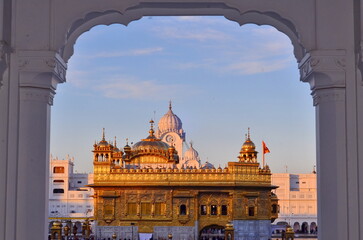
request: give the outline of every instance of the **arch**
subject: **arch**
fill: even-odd
[[[309,233],[309,224],[307,222],[303,222],[301,226],[301,233],[305,233],[305,234]]]
[[[302,36],[290,16],[283,16],[277,11],[263,11],[251,10],[243,11],[237,6],[233,6],[223,3],[183,3],[170,5],[161,3],[140,3],[136,6],[130,7],[123,12],[117,10],[95,11],[90,11],[80,18],[74,19],[64,36],[65,40],[58,50],[60,55],[66,63],[74,53],[73,47],[79,36],[98,25],[103,25],[120,24],[126,26],[133,21],[141,19],[144,16],[172,16],[174,12],[176,16],[184,15],[217,16],[223,16],[228,20],[236,22],[241,26],[248,23],[260,25],[269,25],[288,36],[292,43],[294,50],[294,55],[298,62],[302,59],[306,52],[306,47],[303,46]]]
[[[317,234],[317,226],[316,222],[312,222],[310,225],[310,234]]]
[[[209,239],[217,239],[217,237],[224,239],[225,229],[223,226],[215,224],[211,224],[213,225],[208,225],[202,228],[199,233],[199,238],[200,240]]]
[[[296,232],[300,231],[300,223],[299,222],[295,222],[293,225],[293,229],[295,233]]]

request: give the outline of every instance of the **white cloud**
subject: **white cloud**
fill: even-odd
[[[290,62],[291,61],[289,61],[285,59],[283,60],[279,60],[269,61],[265,60],[257,61],[245,61],[233,64],[230,65],[224,68],[224,71],[230,71],[243,75],[250,75],[254,74],[272,72],[280,70],[286,68]]]
[[[95,88],[102,93],[105,97],[119,99],[126,99],[151,100],[155,99],[160,100],[167,100],[172,98],[174,99],[180,97],[185,96],[186,85],[176,84],[163,84],[153,80],[141,81],[135,78],[129,78],[121,77],[111,81],[107,83],[97,85]],[[188,94],[193,94],[195,93],[189,91]]]
[[[199,29],[201,28],[195,29],[179,29],[171,27],[157,27],[152,30],[154,31],[160,36],[165,37],[163,38],[180,39],[185,39],[201,41],[207,41],[214,40],[223,41],[227,40],[231,38],[229,35],[224,32],[209,28],[207,29]]]
[[[203,59],[200,61],[194,61],[178,63],[174,65],[175,70],[176,69],[183,70],[191,69],[206,68],[211,68],[215,65],[216,61],[216,59],[206,58],[207,59]]]
[[[66,75],[67,82],[76,86],[79,87],[83,86],[87,84],[87,80],[88,72],[84,71],[76,70],[70,70],[68,71],[67,72],[67,77]]]
[[[140,56],[151,55],[155,53],[162,52],[164,48],[160,47],[155,47],[153,48],[136,49],[132,49],[127,51],[109,52],[104,52],[98,53],[94,55],[90,56],[85,56],[88,58],[113,58],[117,57],[134,56]]]

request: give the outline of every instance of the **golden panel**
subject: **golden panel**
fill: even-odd
[[[132,216],[136,216],[137,214],[137,203],[130,203],[130,201],[127,205],[127,214]]]
[[[277,202],[272,202],[270,190],[274,188],[271,184],[271,172],[267,169],[260,169],[258,163],[229,162],[227,168],[209,169],[185,169],[157,168],[127,169],[118,167],[106,162],[94,162],[94,184],[90,185],[95,188],[95,219],[99,220],[99,224],[113,226],[122,225],[129,226],[132,221],[139,227],[139,232],[153,232],[153,226],[194,226],[195,220],[199,222],[199,230],[207,226],[215,224],[223,226],[229,221],[236,219],[269,219],[276,216],[271,214],[272,204]],[[145,154],[132,158],[133,162],[154,164],[161,160],[158,156]],[[205,205],[207,215],[201,215],[201,205]],[[254,209],[254,216],[248,216],[249,207]],[[181,212],[181,205],[185,205],[185,214]],[[118,159],[116,155],[112,155],[110,161]],[[222,205],[225,210],[222,215]],[[227,211],[227,215],[223,214]]]

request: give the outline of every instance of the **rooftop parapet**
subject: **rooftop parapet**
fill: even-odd
[[[268,168],[260,169],[258,163],[252,163],[229,162],[228,167],[224,168],[203,169],[189,168],[184,169],[174,168],[122,168],[118,166],[111,167],[105,166],[95,166],[94,179],[94,186],[107,184],[113,186],[144,186],[226,186],[271,186],[271,173]]]

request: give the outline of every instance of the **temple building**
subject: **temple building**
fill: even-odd
[[[98,238],[111,238],[115,233],[118,239],[167,239],[171,237],[178,240],[205,239],[229,239],[233,239],[264,240],[269,240],[271,232],[271,222],[278,217],[278,199],[272,191],[276,187],[271,184],[271,173],[268,165],[262,168],[257,160],[257,152],[249,133],[241,147],[237,161],[228,162],[228,166],[224,168],[216,168],[210,163],[201,164],[198,153],[191,144],[188,149],[183,149],[185,142],[185,134],[180,120],[173,112],[170,104],[169,110],[159,122],[156,132],[152,120],[148,136],[140,141],[130,146],[126,144],[123,149],[119,149],[116,144],[106,141],[104,132],[101,140],[93,145],[94,183],[89,185],[94,189],[94,216],[96,228],[94,232]]]
[[[279,217],[274,221],[274,225],[272,230],[284,228],[284,226],[289,225],[293,228],[294,232],[304,234],[317,234],[318,229],[317,222],[317,175],[315,169],[310,173],[301,174],[279,173],[274,173],[272,176],[272,184],[280,187],[272,191],[279,197]]]
[[[74,170],[74,159],[67,155],[65,159],[59,159],[61,158],[50,156],[49,193],[49,210],[48,214],[49,220],[49,232],[54,220],[60,220],[67,223],[68,226],[76,225],[78,233],[82,233],[82,221],[93,216],[93,189],[85,185],[93,183],[93,174],[83,173],[76,173]]]

